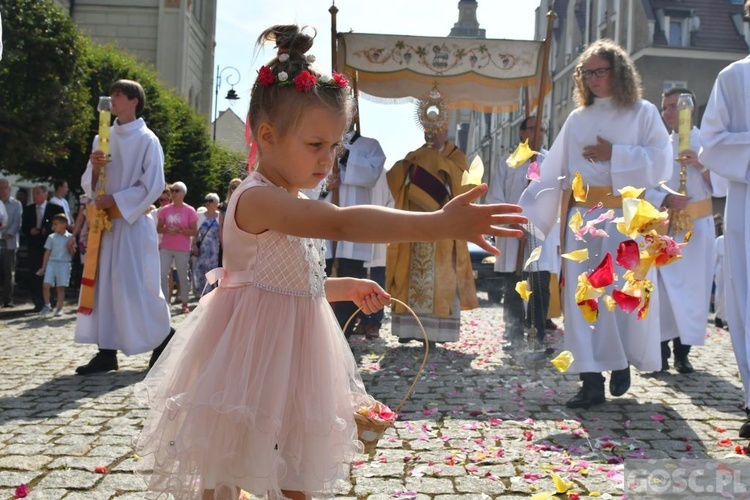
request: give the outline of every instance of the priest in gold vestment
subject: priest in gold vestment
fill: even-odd
[[[389,244],[387,249],[386,278],[387,291],[394,297],[409,305],[418,316],[426,331],[430,342],[454,342],[459,340],[460,322],[460,310],[479,307],[467,241],[444,240],[436,242],[420,242]],[[398,162],[387,173],[387,181],[397,209],[426,212],[439,210],[452,198],[471,189],[474,185],[461,185],[463,172],[469,169],[467,158],[459,148],[447,140],[447,130],[443,128],[426,132],[427,143]],[[403,344],[413,339],[422,340],[423,335],[415,319],[403,306],[396,304],[393,309],[392,332]]]

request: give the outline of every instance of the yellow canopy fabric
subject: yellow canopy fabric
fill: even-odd
[[[376,34],[338,33],[337,71],[356,78],[359,91],[382,100],[398,101],[407,98],[421,98],[436,86],[450,108],[465,107],[484,112],[516,111],[520,106],[519,90],[527,88],[532,106],[537,102],[543,65],[544,42],[515,40],[409,36]]]

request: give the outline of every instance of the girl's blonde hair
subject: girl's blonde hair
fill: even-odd
[[[348,126],[353,114],[353,101],[350,88],[341,75],[334,74],[335,82],[330,76],[324,75],[313,66],[314,58],[306,54],[313,44],[314,37],[306,33],[298,25],[276,25],[264,31],[257,40],[259,46],[269,42],[274,42],[277,49],[277,56],[261,68],[252,88],[248,118],[252,134],[257,140],[257,127],[264,122],[272,123],[282,136],[295,128],[301,117],[311,106],[321,106],[346,116]],[[294,81],[299,75],[306,72],[313,76],[318,83],[301,88]],[[322,82],[333,82],[326,85]]]
[[[612,99],[615,106],[624,108],[631,107],[641,98],[641,78],[634,64],[624,49],[609,39],[598,39],[586,48],[579,58],[573,77],[575,85],[574,99],[579,107],[585,107],[593,104],[595,96],[591,91],[583,77],[583,65],[594,57],[601,59],[609,63],[613,85]]]

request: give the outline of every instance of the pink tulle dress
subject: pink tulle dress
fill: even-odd
[[[355,409],[369,401],[353,356],[325,296],[324,242],[270,231],[255,235],[240,231],[235,222],[236,203],[244,191],[273,185],[256,171],[246,178],[233,195],[224,221],[224,268],[212,271],[219,279],[219,287],[203,297],[194,312],[187,318],[145,380],[135,388],[138,399],[150,407],[142,432],[135,441],[139,472],[145,477],[152,498],[201,499],[204,490],[214,490],[214,498],[236,500],[241,488],[255,495],[280,496],[280,490],[294,490],[316,495],[331,495],[338,481],[348,478],[348,464],[361,449],[353,417]]]

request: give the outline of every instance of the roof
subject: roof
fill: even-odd
[[[661,8],[667,16],[671,12],[678,13],[682,11],[686,13],[690,12],[699,18],[700,26],[693,34],[689,48],[696,49],[730,51],[747,51],[748,48],[743,35],[737,31],[732,16],[742,13],[742,6],[734,4],[729,0],[644,0],[643,4],[648,15],[650,8],[655,13]],[[654,36],[653,46],[668,46],[662,25],[661,27],[657,21]]]

